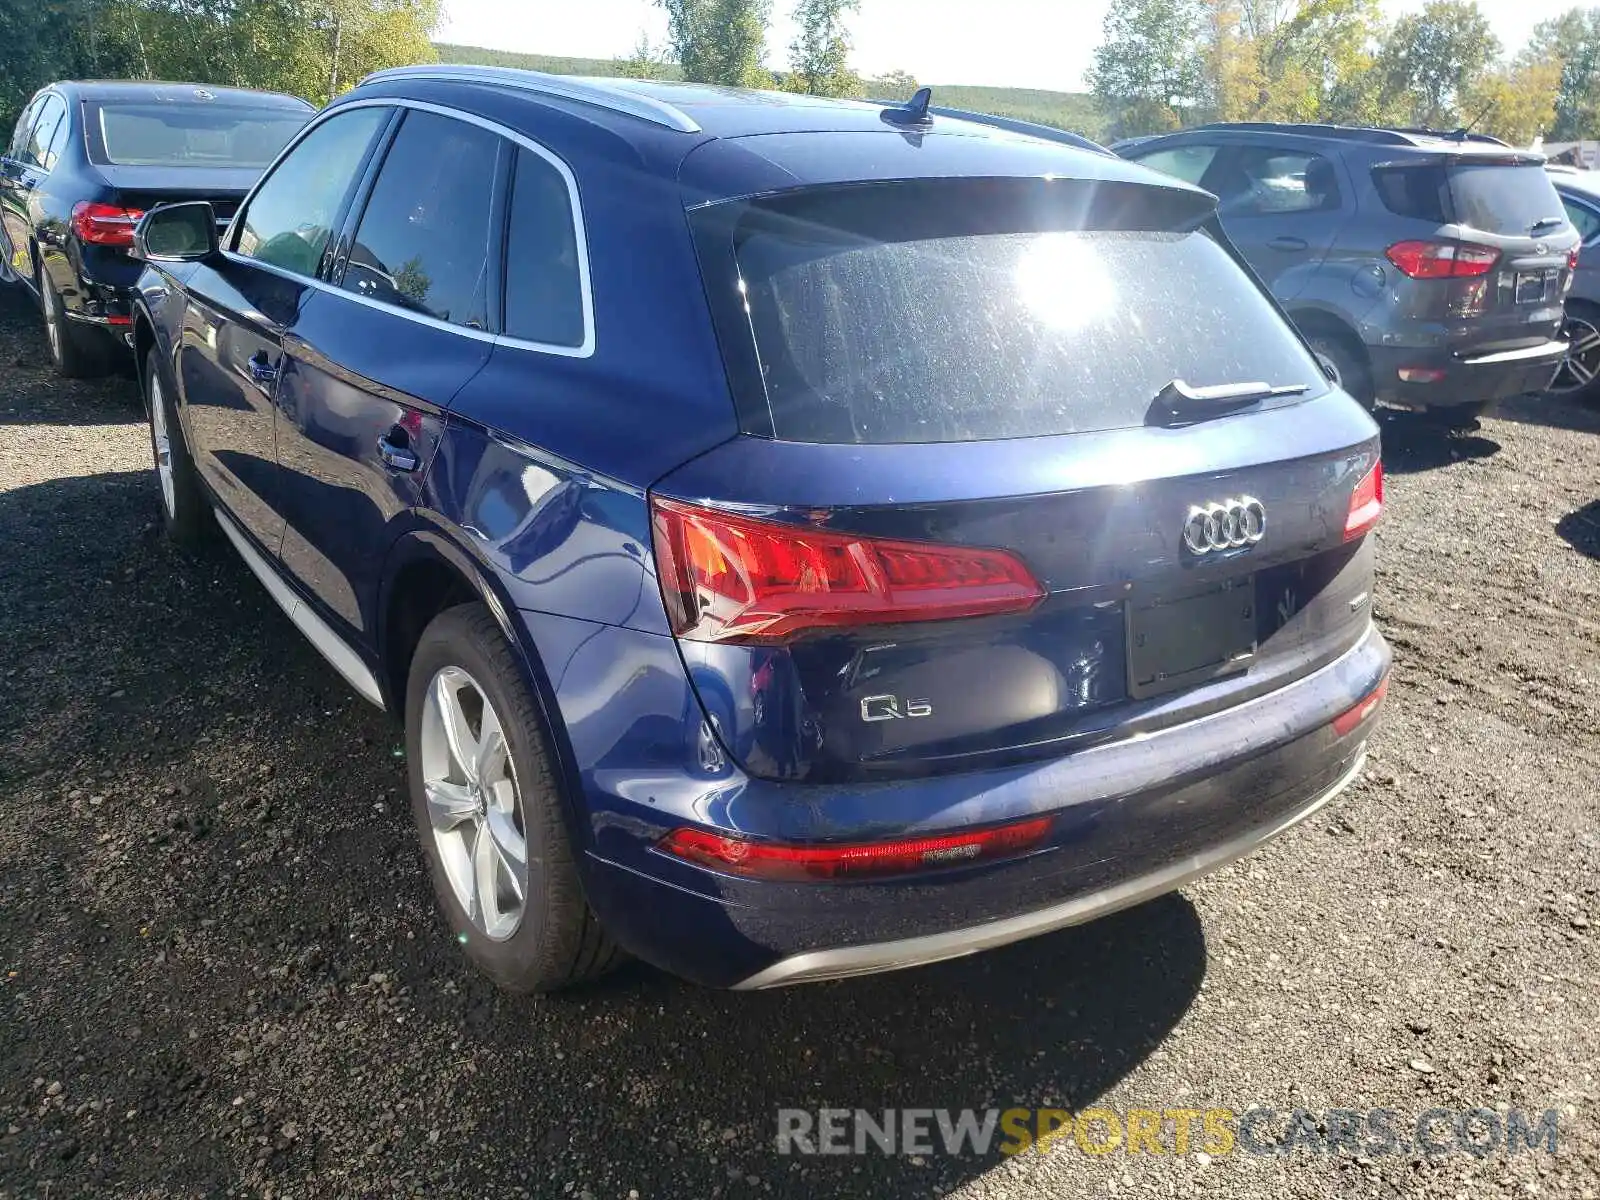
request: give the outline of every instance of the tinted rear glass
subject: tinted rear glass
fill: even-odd
[[[108,103],[94,106],[89,117],[99,136],[91,138],[91,157],[98,163],[113,165],[230,166],[266,167],[309,119],[312,113],[231,105],[151,103]]]
[[[1561,203],[1543,168],[1537,165],[1485,164],[1457,164],[1388,165],[1373,170],[1373,182],[1385,206],[1394,214],[1439,224],[1456,223],[1488,233],[1515,236],[1528,234],[1539,221],[1564,215]]]
[[[1308,396],[1326,390],[1320,370],[1257,286],[1205,232],[1061,229],[1060,214],[1006,210],[1000,228],[984,231],[969,210],[941,221],[895,185],[877,185],[854,205],[824,204],[812,212],[791,203],[782,219],[748,217],[736,238],[736,251],[772,432],[778,439],[845,443],[930,442],[1039,436],[1140,425],[1159,391],[1176,377],[1196,386],[1244,382],[1309,385]],[[928,226],[960,223],[944,237]]]
[[[1542,165],[1522,165],[1455,166],[1449,171],[1451,195],[1457,222],[1472,228],[1498,234],[1519,235],[1531,233],[1540,222],[1564,217],[1564,209]]]

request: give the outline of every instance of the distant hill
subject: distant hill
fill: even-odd
[[[1106,124],[1090,94],[1032,89],[934,84],[935,104],[1008,116],[1066,129],[1096,138],[1104,133]],[[435,47],[442,62],[505,66],[568,75],[611,76],[620,74],[620,64],[614,59],[591,59],[519,53],[437,42]],[[666,78],[681,78],[676,68],[668,68]],[[865,86],[870,95],[873,89],[870,79]]]
[[[621,74],[621,66],[617,60],[538,55],[443,43],[434,43],[440,62],[501,66],[564,75],[591,76],[615,76]],[[681,78],[681,73],[674,67],[667,67],[663,73],[669,78]]]

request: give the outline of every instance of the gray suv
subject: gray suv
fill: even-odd
[[[1227,232],[1347,392],[1368,404],[1424,411],[1452,427],[1471,427],[1479,413],[1499,398],[1544,390],[1563,359],[1563,301],[1576,269],[1580,240],[1543,168],[1543,158],[1480,135],[1315,125],[1214,124],[1125,146],[1123,156],[1199,185],[1219,197],[1219,215]]]

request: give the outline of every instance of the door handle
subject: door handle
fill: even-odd
[[[1270,239],[1267,244],[1270,249],[1283,252],[1303,252],[1309,248],[1309,244],[1305,239],[1289,236],[1283,236]]]
[[[260,384],[269,384],[275,382],[278,376],[279,370],[278,364],[268,359],[264,352],[259,352],[248,360],[248,366],[252,380]]]
[[[380,457],[385,464],[401,472],[412,472],[418,469],[421,460],[410,445],[410,436],[403,426],[396,424],[377,440],[376,447]]]

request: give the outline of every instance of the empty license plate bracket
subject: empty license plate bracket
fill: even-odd
[[[1247,669],[1256,649],[1256,593],[1254,576],[1216,582],[1199,591],[1187,591],[1181,595],[1157,595],[1126,601],[1129,691],[1132,698],[1144,698],[1194,685]]]

